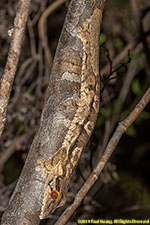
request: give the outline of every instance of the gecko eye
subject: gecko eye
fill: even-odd
[[[57,190],[53,190],[50,194],[50,195],[53,200],[57,200],[58,199],[60,194]]]

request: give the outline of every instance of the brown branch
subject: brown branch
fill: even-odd
[[[121,104],[123,104],[124,103],[128,93],[129,93],[130,86],[137,72],[138,68],[137,68],[140,63],[139,62],[141,57],[140,55],[143,48],[142,44],[140,42],[135,49],[134,52],[135,55],[134,58],[129,66],[129,68],[126,75],[124,83],[122,87],[118,98]]]
[[[133,15],[133,17],[135,21],[137,26],[141,25],[140,24],[140,17],[139,4],[139,0],[130,0],[131,7]]]
[[[28,12],[29,8],[30,0],[20,0],[18,4],[18,7],[16,16],[14,21],[14,25],[11,43],[10,45],[10,49],[8,55],[7,62],[5,67],[4,72],[0,81],[0,138],[2,133],[2,132],[5,125],[7,108],[8,102],[9,102],[10,94],[16,71],[19,58],[21,50],[22,41],[26,24],[26,23],[28,16]]]
[[[66,224],[66,223],[70,217],[79,205],[90,189],[94,183],[95,183],[104,167],[115,149],[120,139],[123,134],[128,128],[136,119],[147,104],[149,103],[150,99],[150,88],[148,88],[148,89],[140,101],[136,106],[134,109],[124,121],[120,122],[117,128],[109,142],[102,157],[97,164],[97,165],[87,180],[77,194],[74,201],[64,212],[59,218],[55,224],[56,225],[62,225]]]
[[[51,68],[52,64],[52,55],[48,46],[48,42],[46,32],[46,27],[45,29],[46,23],[46,21],[48,17],[53,12],[62,4],[67,0],[58,0],[56,1],[49,6],[44,12],[41,17],[38,24],[38,29],[40,40],[41,38],[42,45],[44,49],[46,62],[49,68]]]

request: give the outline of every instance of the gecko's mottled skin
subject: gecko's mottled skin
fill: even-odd
[[[99,31],[102,12],[101,8],[95,7],[92,16],[83,23],[82,27],[78,27],[77,32],[77,38],[81,41],[82,45],[82,63],[80,79],[74,75],[73,79],[80,82],[80,89],[79,98],[75,101],[76,108],[76,112],[71,122],[62,144],[61,148],[53,155],[49,159],[45,160],[40,159],[38,162],[39,165],[36,167],[36,171],[43,171],[42,175],[46,180],[43,201],[40,216],[41,219],[47,217],[49,213],[54,211],[58,207],[64,204],[66,200],[66,193],[68,189],[68,185],[74,168],[78,161],[83,149],[89,138],[94,127],[97,116],[99,109],[99,71]],[[50,193],[55,190],[59,193],[59,197],[55,199],[52,198]],[[68,71],[63,75],[63,79],[70,79]]]

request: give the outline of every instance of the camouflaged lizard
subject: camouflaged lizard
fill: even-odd
[[[42,176],[45,180],[45,186],[43,200],[41,209],[40,218],[42,219],[46,217],[58,207],[64,205],[66,199],[66,195],[68,188],[68,186],[72,172],[79,159],[83,149],[89,138],[94,127],[97,116],[99,109],[99,91],[100,87],[99,74],[99,37],[100,23],[102,15],[102,11],[101,6],[98,2],[102,2],[97,0],[93,1],[93,12],[91,16],[83,22],[83,24],[77,28],[76,33],[76,38],[80,40],[82,46],[81,65],[81,74],[78,76],[75,75],[71,78],[78,81],[75,82],[80,82],[79,98],[75,102],[76,111],[68,129],[65,136],[61,146],[56,153],[46,160],[42,159],[38,159],[38,166],[36,167],[36,171],[42,171]],[[62,75],[67,79],[69,72]]]

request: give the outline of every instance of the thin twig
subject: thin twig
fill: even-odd
[[[133,49],[135,47],[135,43],[133,42],[129,42],[119,54],[112,60],[113,62],[112,61],[113,65],[112,64],[113,68],[117,66],[123,59],[128,53],[128,51]],[[108,63],[101,71],[101,75],[109,73],[110,64]]]
[[[102,170],[106,164],[112,154],[120,139],[123,134],[128,128],[136,119],[147,104],[149,103],[150,99],[150,88],[148,88],[148,89],[140,101],[136,106],[135,108],[124,121],[120,122],[117,128],[109,142],[102,157],[97,164],[97,165],[87,180],[77,194],[74,201],[64,212],[59,218],[55,224],[56,225],[62,225],[66,224],[66,223],[70,217],[79,205],[87,193],[98,178]]]
[[[141,58],[140,54],[143,48],[142,44],[140,42],[136,47],[134,51],[134,56],[135,54],[134,58],[130,64],[128,71],[126,75],[124,83],[122,87],[118,98],[121,104],[123,104],[125,102],[127,95],[129,92],[130,86],[136,74],[138,67],[139,63],[140,65],[139,61]]]
[[[128,95],[131,84],[139,69],[138,66],[140,63],[141,59],[140,54],[143,48],[142,44],[140,43],[139,43],[134,50],[134,57],[130,64],[127,72],[125,78],[124,82],[122,86],[118,97],[119,103],[123,106],[126,99]],[[120,119],[121,115],[121,113],[122,107],[120,107],[113,115],[111,120],[110,133],[113,131],[117,121]]]
[[[38,30],[40,38],[42,42],[42,45],[44,49],[44,50],[47,64],[47,66],[48,64],[51,69],[52,63],[52,56],[50,50],[48,46],[47,36],[46,35],[46,31],[45,27],[46,21],[49,15],[53,12],[62,4],[67,0],[58,0],[56,1],[49,6],[44,12],[41,17],[38,24]]]
[[[16,71],[19,58],[21,50],[22,41],[26,24],[26,23],[28,16],[28,12],[30,1],[31,0],[20,0],[18,6],[18,8],[14,22],[14,26],[13,31],[12,38],[8,55],[7,62],[5,67],[4,72],[0,81],[0,138],[5,125],[7,108],[8,102],[9,102],[10,94]]]

